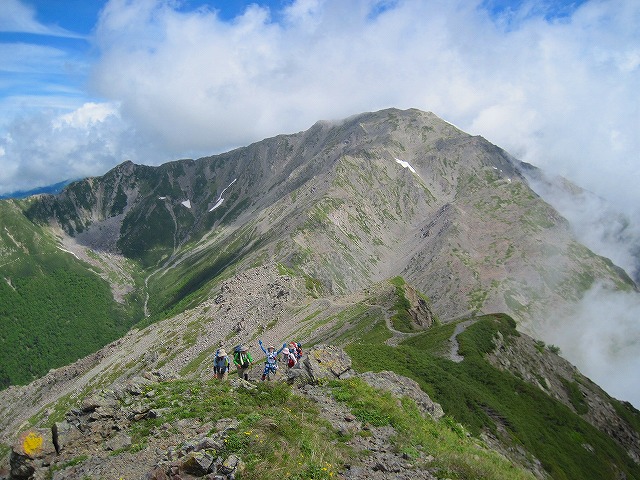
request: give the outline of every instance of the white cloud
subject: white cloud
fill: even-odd
[[[390,106],[430,110],[473,134],[481,134],[525,160],[570,178],[601,195],[613,194],[618,202],[638,202],[640,134],[636,89],[640,81],[640,35],[637,28],[640,6],[632,0],[586,2],[563,21],[547,21],[529,10],[513,17],[506,32],[475,2],[398,2],[372,16],[377,4],[371,1],[307,0],[294,2],[279,13],[254,6],[230,23],[221,21],[212,11],[177,12],[163,2],[112,0],[104,10],[96,33],[102,56],[94,71],[94,85],[104,96],[122,103],[122,115],[177,156],[187,151],[218,151],[280,133],[303,130],[319,119],[332,119]],[[271,18],[281,12],[283,20],[277,24]]]
[[[73,112],[61,115],[51,123],[54,129],[62,129],[66,127],[70,127],[78,129],[86,129],[94,125],[104,122],[107,117],[112,116],[119,117],[119,111],[115,105],[102,103],[100,104],[92,102],[85,104]]]
[[[69,31],[55,25],[46,25],[39,22],[36,18],[36,12],[34,8],[18,0],[3,0],[0,6],[0,32],[15,32],[57,36],[62,37],[81,38],[81,36]]]
[[[636,90],[640,80],[640,34],[637,29],[640,5],[632,0],[593,0],[582,4],[571,16],[551,22],[542,18],[546,8],[506,11],[503,21],[492,19],[479,1],[408,1],[380,3],[372,0],[297,0],[278,12],[253,5],[229,23],[210,10],[176,11],[168,0],[111,0],[104,8],[94,34],[99,56],[91,75],[92,97],[100,96],[120,106],[121,117],[146,143],[165,153],[162,159],[210,154],[279,134],[306,129],[318,119],[335,119],[391,106],[429,110],[472,134],[480,134],[524,160],[570,178],[589,189],[624,206],[639,204],[640,122]],[[55,59],[47,68],[63,74],[59,67],[72,63],[61,54],[24,45],[18,55],[0,50],[8,69],[37,69]],[[6,118],[33,101],[43,104],[57,94],[5,99],[0,124],[9,124]],[[3,7],[5,22],[34,18],[33,11],[13,0]],[[73,111],[87,101],[58,95],[56,107]],[[157,163],[160,157],[137,156],[143,163]],[[135,145],[122,145],[121,150],[133,150]]]
[[[0,140],[0,148],[4,153],[0,158],[0,191],[26,190],[38,186],[45,186],[64,179],[73,179],[102,174],[124,160],[131,159],[140,163],[144,160],[155,160],[157,164],[170,159],[161,155],[120,118],[117,105],[105,103],[88,103],[71,112],[60,116],[53,108],[25,115],[13,121]]]
[[[637,293],[612,292],[596,285],[583,299],[574,315],[561,321],[551,318],[543,334],[544,340],[561,348],[561,354],[573,363],[587,376],[616,398],[629,401],[637,407],[640,406],[640,383],[636,381],[640,367],[640,324],[636,313],[640,311],[640,298]]]

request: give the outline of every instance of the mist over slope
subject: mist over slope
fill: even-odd
[[[596,283],[582,298],[577,309],[562,322],[547,323],[547,329],[542,329],[539,334],[545,341],[559,345],[565,356],[580,367],[584,373],[594,379],[614,395],[631,400],[636,406],[640,401],[640,384],[628,381],[640,372],[640,324],[637,320],[640,310],[640,301],[635,291],[627,292],[612,291]],[[603,199],[561,178],[546,175],[543,171],[529,167],[525,172],[530,185],[537,192],[569,221],[576,238],[595,252],[608,258],[627,272],[637,284],[640,278],[640,232],[634,227],[637,223]]]

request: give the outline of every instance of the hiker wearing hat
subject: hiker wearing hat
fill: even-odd
[[[276,353],[274,345],[269,345],[266,350],[263,345],[261,340],[259,340],[259,344],[262,351],[266,354],[266,358],[264,370],[262,376],[263,381],[271,374],[277,374],[277,357],[286,347],[286,342]]]
[[[248,380],[248,370],[253,363],[253,360],[247,346],[243,345],[236,347],[234,354],[234,363],[236,366],[238,375],[240,379]]]
[[[295,351],[290,348],[284,348],[282,351],[283,356],[285,361],[288,368],[289,369],[295,366],[297,362],[297,360],[296,356],[294,352]]]
[[[214,370],[215,378],[221,380],[225,380],[227,379],[230,366],[230,362],[229,358],[225,349],[221,347],[216,352],[214,359]]]

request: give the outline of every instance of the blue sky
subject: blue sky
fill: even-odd
[[[601,212],[583,208],[562,210],[588,245],[625,268],[633,267],[640,239],[640,11],[638,0],[588,0],[574,1],[516,0],[277,0],[262,2],[223,0],[1,0],[0,5],[0,194],[52,184],[67,179],[100,175],[126,160],[149,165],[214,154],[282,133],[305,130],[318,120],[331,120],[389,107],[429,110],[471,134],[482,135],[520,159],[566,177],[605,199],[627,219],[615,230],[599,221]],[[636,299],[604,301],[596,295],[606,314],[587,307],[579,329],[566,333],[564,341],[554,340],[584,372],[623,398],[631,398],[640,406],[640,387],[624,380],[637,377],[640,366],[640,307]],[[612,331],[603,321],[612,318],[624,329]]]

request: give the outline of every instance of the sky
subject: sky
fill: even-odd
[[[640,58],[640,3],[636,0],[261,0],[1,0],[0,5],[0,194],[101,174],[126,160],[149,165],[219,153],[275,135],[306,130],[318,120],[338,120],[358,113],[392,107],[428,110],[472,135],[481,135],[515,156],[552,174],[562,175],[600,197],[587,208],[546,196],[573,224],[577,234],[590,248],[611,258],[630,273],[640,272]],[[551,340],[568,337],[557,344],[595,380],[640,374],[640,307],[635,296],[602,300],[620,310],[597,318],[590,307],[575,322],[609,328],[612,322],[626,325],[623,333],[616,331],[597,354],[585,350],[592,332],[578,343],[574,334],[551,329],[546,333]],[[605,387],[640,407],[640,387],[621,380]],[[602,372],[605,357],[611,370]]]

